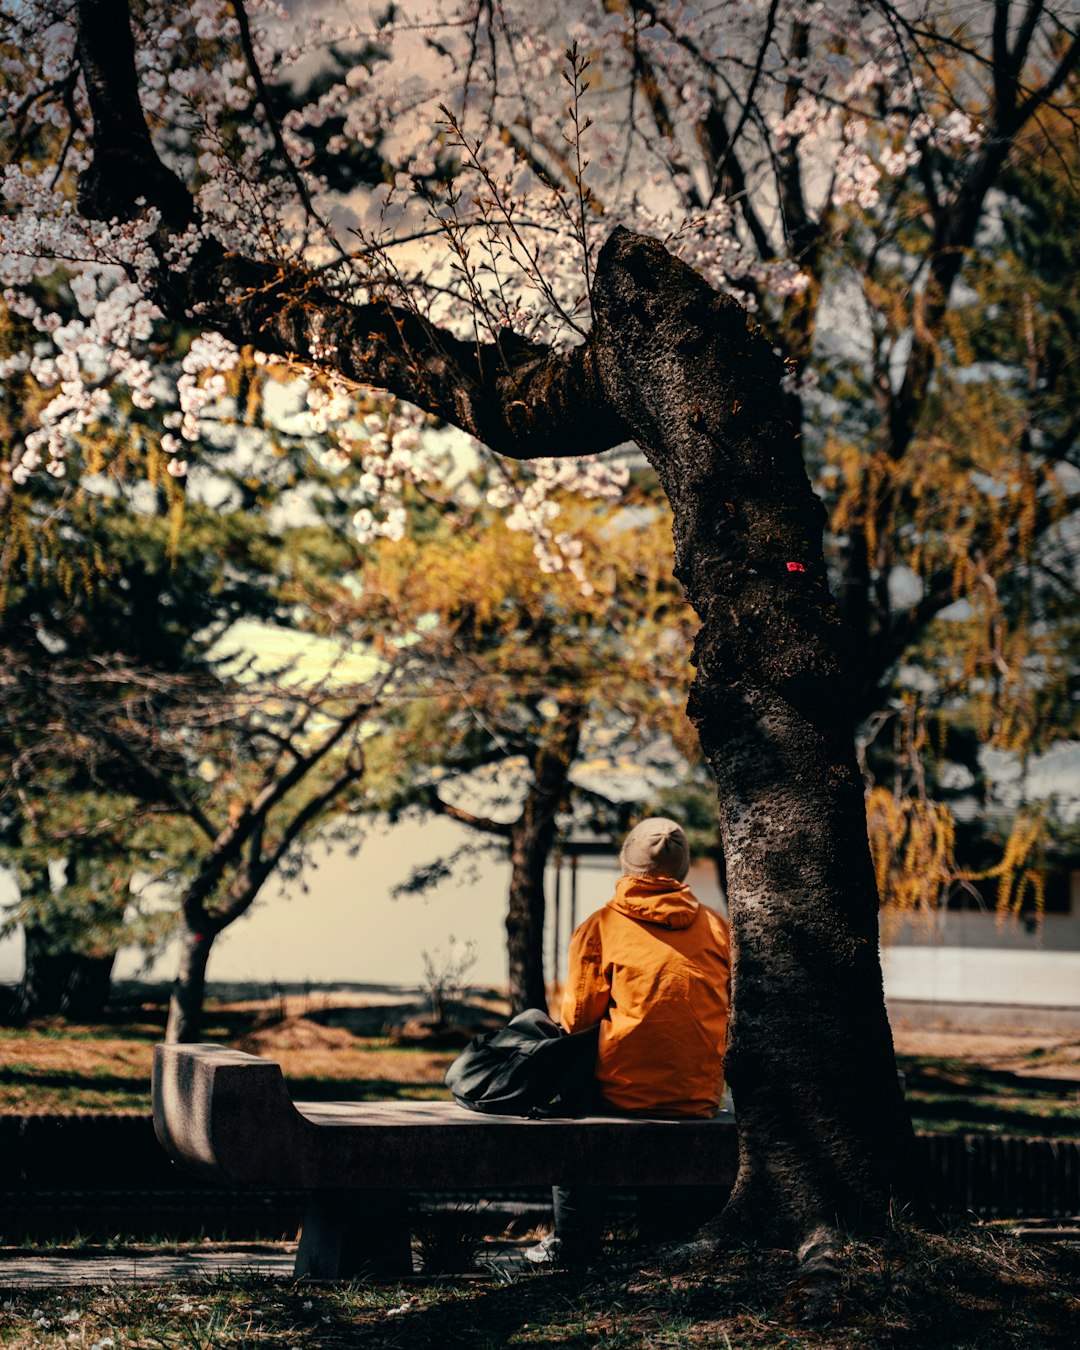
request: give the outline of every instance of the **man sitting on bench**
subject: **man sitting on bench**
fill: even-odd
[[[729,1002],[730,966],[728,924],[721,915],[699,902],[684,882],[690,867],[687,835],[675,821],[649,817],[629,832],[620,853],[621,876],[612,899],[579,926],[572,938],[560,1021],[569,1033],[600,1023],[595,1079],[598,1112],[655,1117],[711,1117],[719,1110],[724,1091],[723,1069]],[[525,1254],[539,1264],[579,1265],[594,1259],[599,1251],[605,1191],[596,1187],[554,1187],[555,1232]]]

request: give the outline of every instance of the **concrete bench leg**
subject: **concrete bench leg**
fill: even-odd
[[[369,1275],[400,1275],[413,1273],[406,1192],[398,1190],[314,1190],[308,1198],[293,1274],[316,1279],[335,1279]]]

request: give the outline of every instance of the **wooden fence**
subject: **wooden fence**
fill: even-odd
[[[923,1170],[931,1203],[943,1210],[973,1212],[983,1217],[1062,1217],[1080,1214],[1080,1140],[1032,1138],[984,1134],[947,1135],[921,1134],[917,1136],[917,1157]]]
[[[122,1235],[131,1239],[207,1237],[230,1240],[293,1237],[302,1208],[302,1196],[292,1191],[234,1192],[209,1187],[172,1165],[156,1142],[149,1116],[137,1113],[66,1116],[0,1116],[0,1244],[32,1240],[67,1240],[77,1234],[91,1241]],[[917,1159],[931,1204],[939,1209],[989,1218],[1061,1218],[1080,1215],[1080,1141],[972,1134],[952,1135],[921,1134],[917,1138]],[[512,1198],[544,1205],[546,1195],[521,1192]]]

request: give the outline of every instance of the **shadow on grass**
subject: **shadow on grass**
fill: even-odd
[[[971,1228],[938,1235],[906,1228],[879,1245],[854,1244],[842,1258],[840,1302],[825,1325],[805,1326],[795,1263],[789,1252],[736,1246],[702,1264],[667,1270],[651,1255],[620,1250],[608,1266],[583,1276],[530,1272],[497,1278],[338,1284],[310,1284],[236,1273],[211,1279],[69,1288],[58,1301],[55,1289],[1,1290],[0,1322],[29,1328],[35,1308],[60,1332],[59,1305],[87,1339],[103,1332],[123,1343],[163,1347],[304,1345],[305,1350],[341,1350],[345,1347],[494,1350],[513,1345],[568,1347],[572,1350],[652,1350],[659,1346],[722,1346],[804,1350],[870,1345],[879,1350],[983,1350],[1000,1345],[1022,1345],[1025,1350],[1054,1350],[1075,1345],[1076,1296],[1080,1285],[1080,1252],[1034,1251]]]
[[[870,1343],[880,1350],[973,1350],[1001,1344],[1022,1344],[1026,1350],[1050,1350],[1075,1344],[1073,1292],[1080,1274],[1080,1257],[1057,1252],[1048,1257],[1028,1251],[915,1235],[881,1248],[857,1247],[845,1260],[843,1301],[826,1327],[808,1328],[802,1325],[795,1262],[789,1253],[749,1248],[720,1253],[704,1267],[665,1269],[645,1255],[638,1261],[623,1252],[607,1267],[584,1275],[525,1273],[506,1282],[412,1281],[400,1286],[358,1284],[339,1288],[291,1286],[289,1301],[259,1328],[268,1341],[296,1328],[296,1292],[309,1326],[305,1344],[382,1348],[499,1350],[511,1344],[568,1347],[572,1350],[669,1345],[812,1348]]]
[[[164,1040],[168,1010],[149,1007],[136,1009],[119,1007],[105,1009],[98,1017],[88,1021],[69,1020],[61,1016],[38,1018],[27,1020],[0,1017],[0,1026],[11,1038],[32,1040],[143,1042],[151,1045]],[[250,1031],[260,1018],[250,1010],[211,1009],[205,1013],[202,1039],[209,1041],[226,1041],[240,1036]]]
[[[1031,1077],[963,1062],[906,1057],[900,1062],[905,1074],[908,1105],[918,1122],[929,1126],[946,1121],[958,1129],[1022,1135],[1051,1135],[1064,1138],[1080,1136],[1080,1082],[1047,1076]]]
[[[137,1074],[127,1077],[103,1070],[91,1070],[84,1072],[42,1070],[30,1064],[21,1063],[0,1068],[0,1087],[18,1087],[44,1089],[63,1092],[84,1090],[99,1093],[116,1093],[126,1095],[149,1093],[149,1080]]]
[[[432,1099],[450,1100],[450,1093],[438,1082],[429,1083],[383,1078],[289,1078],[288,1085],[290,1095],[297,1101],[316,1101]],[[125,1077],[103,1070],[89,1070],[85,1072],[44,1070],[26,1063],[0,1067],[0,1087],[36,1089],[64,1093],[90,1092],[149,1097],[150,1079],[136,1075]]]
[[[909,1094],[908,1105],[912,1114],[920,1124],[932,1129],[936,1122],[948,1122],[966,1133],[987,1133],[1026,1136],[1047,1136],[1064,1139],[1080,1136],[1080,1118],[1055,1110],[1039,1113],[1012,1110],[993,1103],[972,1102],[969,1098],[944,1096],[928,1100]]]
[[[1010,1071],[993,1069],[961,1061],[926,1060],[915,1057],[899,1057],[898,1061],[904,1072],[908,1090],[933,1091],[943,1088],[958,1094],[986,1096],[1032,1097],[1055,1096],[1064,1099],[1080,1099],[1080,1081],[1071,1079],[1020,1075]]]
[[[908,1227],[892,1233],[882,1248],[857,1247],[847,1271],[847,1321],[877,1333],[875,1344],[925,1350],[964,1350],[1004,1344],[1022,1345],[1027,1350],[1047,1350],[1076,1345],[1076,1297],[1080,1280],[1080,1252],[1070,1248],[1037,1249],[962,1225],[936,1235]]]
[[[793,1347],[869,1343],[887,1350],[954,1350],[1014,1342],[1032,1350],[1075,1345],[1075,1303],[1065,1289],[1075,1291],[1080,1272],[1079,1254],[1003,1250],[989,1242],[978,1248],[964,1238],[936,1241],[919,1234],[906,1234],[885,1249],[859,1248],[847,1255],[845,1296],[825,1334],[802,1326],[794,1260],[788,1253],[751,1248],[719,1254],[704,1267],[666,1269],[643,1255],[639,1267],[623,1259],[589,1277],[559,1276],[525,1280],[508,1289],[485,1290],[467,1306],[456,1310],[433,1308],[408,1316],[408,1334],[401,1342],[377,1333],[359,1343],[375,1346],[499,1345],[519,1331],[523,1342],[564,1346],[760,1345]]]
[[[303,1329],[305,1347],[350,1346],[444,1350],[462,1346],[472,1350],[503,1350],[510,1344],[542,1346],[557,1345],[563,1350],[583,1350],[604,1345],[656,1346],[657,1340],[625,1341],[620,1337],[609,1339],[599,1329],[592,1308],[602,1306],[598,1324],[610,1323],[609,1309],[618,1301],[618,1286],[570,1275],[528,1275],[500,1284],[460,1280],[409,1281],[399,1286],[358,1283],[332,1288],[295,1284],[284,1307],[266,1313],[258,1330],[268,1343]]]

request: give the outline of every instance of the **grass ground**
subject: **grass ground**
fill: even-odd
[[[76,1111],[149,1111],[153,1046],[164,1038],[164,1010],[148,1003],[93,1025],[72,1025],[55,1018],[17,1028],[0,1028],[0,1113],[66,1113]],[[326,1025],[280,1008],[272,1002],[210,1002],[203,1036],[209,1041],[219,1041],[273,1057],[280,1063],[295,1098],[302,1100],[345,1098],[446,1097],[441,1079],[456,1050],[403,1044],[387,1035],[356,1035],[342,1026]]]
[[[346,1346],[494,1350],[498,1347],[562,1347],[566,1350],[658,1350],[662,1347],[726,1347],[730,1350],[838,1350],[855,1346],[889,1350],[987,1350],[1013,1346],[1029,1350],[1074,1350],[1080,1318],[1080,1250],[1035,1250],[979,1229],[932,1235],[901,1228],[880,1248],[853,1244],[845,1254],[838,1298],[816,1325],[806,1326],[792,1256],[779,1251],[731,1250],[693,1268],[669,1269],[646,1257],[582,1276],[528,1272],[470,1279],[416,1279],[398,1284],[314,1286],[251,1276],[168,1285],[116,1285],[22,1292],[0,1288],[0,1347],[21,1350],[68,1345],[94,1350],[137,1346],[173,1350],[252,1346],[333,1350]]]
[[[1066,1037],[1007,1037],[900,1031],[896,1045],[916,1128],[950,1133],[971,1131],[1080,1138],[1080,1041]],[[386,1034],[366,1034],[381,1020],[362,1007],[329,1006],[318,999],[211,1001],[204,1036],[277,1059],[297,1099],[446,1097],[441,1079],[456,1049],[404,1043]],[[0,1030],[0,1113],[149,1110],[149,1079],[153,1045],[163,1036],[164,1009],[146,1003],[94,1026],[75,1026],[56,1021]]]

